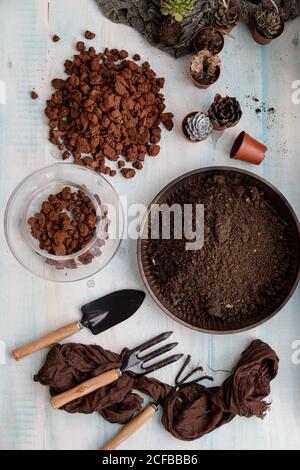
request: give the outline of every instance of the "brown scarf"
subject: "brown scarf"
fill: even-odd
[[[229,422],[237,415],[245,417],[257,416],[262,419],[270,406],[264,399],[270,394],[270,381],[277,375],[279,359],[269,345],[259,340],[254,340],[242,354],[238,363],[229,377],[218,387],[206,387],[197,383],[186,383],[176,390],[169,385],[152,378],[142,377],[135,379],[126,374],[122,375],[117,381],[84,397],[77,399],[61,408],[68,412],[91,413],[96,410],[109,422],[124,423],[140,411],[144,400],[131,390],[136,389],[150,396],[153,400],[161,403],[163,408],[162,422],[166,430],[179,439],[186,440],[194,440]],[[33,379],[50,387],[50,394],[54,395],[69,389],[90,378],[111,369],[121,367],[124,350],[120,355],[103,349],[99,346],[69,343],[62,345],[58,344],[53,347],[48,354],[44,365]]]

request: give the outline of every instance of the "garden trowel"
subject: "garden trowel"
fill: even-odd
[[[132,316],[140,307],[145,297],[145,293],[138,290],[127,289],[116,291],[83,306],[81,309],[83,315],[81,320],[73,322],[46,335],[32,342],[14,350],[12,354],[15,360],[19,360],[33,353],[58,342],[68,337],[73,335],[85,327],[89,328],[94,335],[96,335],[122,322]]]

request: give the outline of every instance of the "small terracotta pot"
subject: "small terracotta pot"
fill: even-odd
[[[222,50],[224,46],[224,37],[222,31],[215,27],[208,26],[210,27],[204,27],[199,30],[198,30],[193,39],[193,47],[195,51],[195,52],[199,52],[199,50],[196,46],[197,40],[198,35],[199,35],[206,30],[213,30],[219,34],[222,40],[222,44],[220,50],[215,53],[215,54],[219,54]]]
[[[199,111],[195,111],[187,114],[182,121],[182,130],[185,137],[190,143],[197,143],[202,141],[195,141],[191,139],[190,138],[186,130],[186,126],[188,118],[192,117],[199,113]]]
[[[271,42],[282,34],[284,30],[284,21],[282,21],[282,28],[277,36],[273,38],[267,38],[259,33],[259,31],[257,30],[254,18],[252,18],[251,23],[251,30],[253,38],[258,44],[263,45],[269,44]]]
[[[191,71],[191,67],[190,70],[190,76],[192,81],[196,87],[202,89],[206,89],[208,88],[215,83],[216,83],[219,78],[221,73],[221,69],[220,66],[217,66],[217,73],[216,78],[213,83],[207,84],[203,84],[197,81],[194,77]]]
[[[236,139],[231,150],[230,157],[234,159],[245,161],[250,163],[258,165],[264,160],[265,156],[265,152],[267,151],[267,147],[263,144],[251,137],[250,135],[243,131],[239,135]]]

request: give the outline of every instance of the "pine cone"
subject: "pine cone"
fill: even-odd
[[[241,10],[239,4],[234,0],[228,0],[224,2],[223,0],[218,0],[217,8],[215,12],[214,21],[214,25],[222,29],[227,30],[231,29],[239,22],[241,14]]]
[[[206,139],[213,131],[212,123],[207,115],[200,112],[195,115],[187,119],[186,127],[186,131],[189,137],[193,141],[202,141]]]
[[[255,12],[255,15],[254,15],[256,27],[259,33],[263,36],[267,38],[271,39],[275,38],[280,35],[283,27],[283,21],[282,16],[280,10],[271,9],[267,9],[260,5]]]
[[[220,94],[216,94],[213,102],[210,107],[208,111],[208,115],[212,123],[214,130],[223,130],[223,129],[235,126],[239,121],[242,115],[242,113],[240,105],[236,98],[227,96],[223,98]]]

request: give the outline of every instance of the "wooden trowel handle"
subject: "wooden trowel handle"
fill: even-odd
[[[56,343],[78,332],[82,327],[79,322],[73,322],[46,335],[41,337],[37,340],[23,346],[12,351],[12,355],[17,361],[31,354],[40,350]]]
[[[84,396],[89,394],[98,389],[116,381],[123,373],[118,369],[113,369],[108,371],[90,379],[80,384],[65,392],[63,392],[51,398],[51,402],[54,408],[60,408],[66,404],[76,399]]]
[[[124,426],[123,426],[119,432],[102,446],[99,450],[113,450],[117,448],[120,444],[126,440],[133,434],[141,427],[154,415],[157,410],[157,406],[155,404],[151,404],[144,408],[142,412],[132,419]]]

